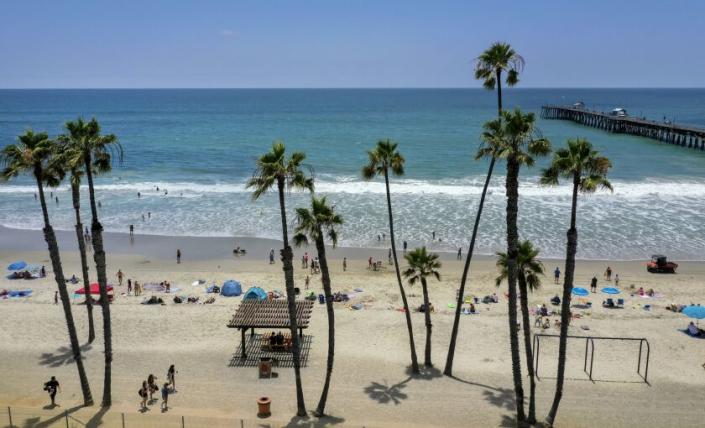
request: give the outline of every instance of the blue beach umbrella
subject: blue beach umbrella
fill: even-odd
[[[682,310],[682,313],[691,318],[698,319],[705,319],[705,306],[696,306],[692,305],[687,307]]]
[[[27,265],[27,263],[23,261],[17,261],[9,265],[7,269],[10,271],[18,271],[24,269]]]
[[[575,295],[580,296],[585,296],[589,295],[589,293],[586,289],[578,287],[574,287],[571,292]]]
[[[605,287],[601,289],[602,292],[606,294],[620,294],[620,290],[614,287]]]

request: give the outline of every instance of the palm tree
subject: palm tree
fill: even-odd
[[[73,357],[77,368],[85,406],[91,406],[93,401],[88,380],[83,364],[82,357],[71,308],[62,267],[59,249],[54,231],[51,225],[44,194],[44,184],[55,186],[59,184],[60,178],[54,174],[46,171],[47,165],[53,150],[54,143],[49,139],[46,133],[35,133],[30,130],[18,137],[19,143],[5,146],[0,153],[0,164],[3,168],[0,178],[5,181],[24,173],[30,173],[34,176],[37,185],[44,223],[44,235],[48,248],[56,282],[66,320]]]
[[[563,148],[556,151],[549,167],[543,171],[541,183],[547,185],[557,185],[560,177],[572,180],[573,187],[571,208],[570,227],[567,232],[567,251],[565,268],[561,314],[561,323],[556,390],[553,402],[546,420],[549,425],[553,424],[562,397],[567,347],[567,338],[570,315],[571,294],[573,285],[578,236],[576,227],[577,205],[578,193],[592,193],[599,189],[612,190],[612,186],[606,177],[608,172],[612,165],[609,159],[599,155],[588,140],[581,138],[567,140],[567,148]]]
[[[328,320],[328,351],[326,376],[322,393],[316,411],[316,415],[323,416],[327,399],[334,361],[335,324],[331,280],[327,263],[324,238],[328,236],[334,248],[337,243],[338,234],[336,227],[343,225],[343,218],[334,212],[334,208],[328,205],[325,197],[320,198],[312,197],[310,210],[306,208],[296,208],[298,226],[295,229],[295,234],[293,238],[295,245],[300,246],[308,243],[309,239],[315,242],[320,265]]]
[[[368,152],[369,163],[362,168],[362,175],[364,179],[370,180],[379,175],[383,176],[385,181],[390,235],[392,250],[394,264],[405,315],[409,337],[411,354],[412,373],[416,374],[419,373],[419,369],[413,334],[412,323],[407,298],[403,287],[402,280],[397,257],[394,230],[391,197],[389,185],[389,176],[390,172],[396,176],[400,176],[404,174],[404,165],[405,159],[397,150],[397,144],[389,139],[378,141],[376,147]]]
[[[101,405],[108,408],[111,404],[111,379],[112,343],[110,309],[107,288],[106,259],[102,236],[103,227],[99,221],[95,196],[93,174],[94,170],[105,172],[110,170],[111,157],[116,156],[120,163],[124,154],[115,134],[101,135],[100,126],[95,117],[86,123],[81,117],[75,121],[66,122],[65,127],[68,133],[62,140],[67,140],[82,154],[84,172],[87,178],[92,219],[91,223],[92,239],[99,289],[103,320],[104,348],[104,381],[103,396]]]
[[[517,420],[520,425],[526,420],[523,405],[524,400],[517,329],[516,292],[518,248],[518,228],[517,224],[518,210],[518,203],[519,173],[521,165],[533,166],[535,156],[546,156],[550,151],[550,144],[547,139],[537,137],[534,126],[535,120],[533,113],[523,114],[518,108],[511,112],[503,111],[501,117],[486,124],[483,134],[484,145],[478,154],[506,160],[507,168],[505,185],[506,189],[507,205],[506,211],[507,245],[508,318],[509,322],[513,377],[515,389],[517,412]]]
[[[482,80],[485,88],[491,90],[497,89],[498,116],[501,116],[502,108],[502,74],[506,72],[505,84],[510,87],[516,85],[519,81],[518,76],[523,68],[524,62],[523,58],[514,51],[509,44],[497,42],[493,44],[476,59],[475,78]],[[466,283],[473,254],[475,244],[488,187],[491,179],[496,159],[492,156],[490,161],[477,212],[461,279],[448,353],[444,370],[445,375],[452,376],[452,369],[460,318]]]
[[[89,273],[85,241],[83,233],[83,225],[81,221],[80,208],[80,186],[82,177],[83,157],[80,150],[75,150],[75,147],[70,144],[70,140],[60,135],[57,147],[58,151],[57,155],[61,158],[60,166],[65,174],[67,169],[70,173],[70,183],[72,194],[72,201],[76,219],[75,230],[77,238],[81,263],[82,275],[85,290],[89,290],[90,286]],[[95,335],[92,298],[90,293],[86,293],[85,297],[85,301],[88,317],[88,322],[89,332],[88,343],[92,343],[95,339]]]
[[[302,163],[305,159],[305,154],[301,152],[294,152],[290,158],[286,158],[286,150],[283,142],[278,141],[273,143],[272,149],[257,160],[257,167],[253,176],[248,182],[247,187],[253,189],[253,199],[258,199],[275,185],[278,191],[284,248],[281,252],[286,287],[292,345],[293,360],[296,382],[297,404],[297,414],[302,417],[307,415],[305,406],[300,371],[300,345],[297,333],[297,326],[293,266],[293,252],[288,239],[285,199],[285,192],[290,189],[302,189],[313,191],[314,185],[312,178],[306,176],[302,169]]]
[[[531,344],[531,328],[528,304],[528,291],[533,291],[539,288],[541,284],[540,276],[544,275],[544,268],[542,262],[538,260],[539,250],[534,248],[530,241],[526,240],[519,242],[517,266],[517,274],[520,297],[520,307],[521,307],[525,349],[530,385],[529,413],[526,421],[530,424],[535,424],[536,420],[535,415],[535,376],[533,364],[533,354]],[[508,276],[508,262],[506,253],[498,252],[497,266],[500,270],[500,274],[496,279],[496,285],[499,286]]]
[[[408,280],[410,285],[414,285],[417,281],[421,282],[423,295],[426,332],[425,357],[424,365],[427,367],[432,367],[431,354],[431,343],[432,327],[427,285],[427,278],[433,275],[439,282],[441,278],[439,270],[441,266],[438,255],[434,253],[427,253],[426,247],[420,247],[404,255],[408,265],[407,269],[403,273],[404,277]]]

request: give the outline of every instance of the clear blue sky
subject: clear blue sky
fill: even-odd
[[[125,1],[60,1],[4,0],[0,2],[0,88],[153,87],[478,87],[472,76],[472,60],[493,41],[509,41],[527,62],[522,87],[705,87],[705,1],[627,1],[551,1],[535,0],[487,2],[457,1],[343,1],[269,0],[247,1]]]

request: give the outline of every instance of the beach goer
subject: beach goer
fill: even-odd
[[[386,234],[384,233],[382,233],[382,240],[385,241],[386,239]]]
[[[393,249],[389,248],[388,253],[388,264],[391,265],[393,264],[392,259],[392,250]]]
[[[168,397],[170,392],[169,389],[169,384],[164,382],[161,392],[162,397],[161,410],[164,412],[168,410]]]
[[[98,201],[98,208],[102,208],[102,204],[101,201]]]
[[[138,391],[138,395],[139,395],[141,399],[140,404],[142,409],[146,409],[147,407],[147,399],[149,395],[148,392],[148,386],[147,381],[143,381],[140,390]]]
[[[306,268],[305,256],[302,255],[301,262],[301,266],[302,268]]]
[[[274,264],[275,263],[274,258],[274,250],[275,249],[271,248],[269,254],[269,262],[270,264]]]
[[[368,269],[372,269],[373,267],[373,258],[370,256],[368,260]]]
[[[607,281],[611,281],[612,277],[612,271],[611,267],[608,266],[604,274],[605,278]]]
[[[138,198],[141,198],[141,194],[139,191],[137,194]]]
[[[148,219],[151,219],[151,212],[148,212]]]
[[[614,283],[615,281],[615,286],[619,286],[619,275],[617,274],[615,274],[615,278]]]
[[[597,288],[597,283],[598,281],[596,277],[597,276],[593,276],[590,287],[592,292],[595,293]]]
[[[405,254],[407,250],[407,242],[405,239],[403,242],[403,250]]]
[[[436,234],[435,230],[433,231],[432,232],[432,240],[435,240],[436,236]]]
[[[58,291],[55,291],[54,298],[54,304],[57,305],[58,305]]]
[[[60,392],[60,385],[54,376],[51,376],[50,380],[44,384],[44,390],[49,394],[51,401],[51,406],[56,406],[55,402],[55,398],[58,390]]]
[[[59,199],[57,195],[55,198],[55,199],[57,206],[59,203]]]
[[[167,281],[165,281],[165,291],[166,293],[170,293],[170,283]]]
[[[307,252],[305,252],[304,257],[304,268],[308,268],[309,256]]]
[[[145,216],[143,213],[141,216],[143,222],[145,222],[146,221]]]
[[[462,258],[462,247],[459,247],[458,249],[457,256],[457,260],[461,260]]]
[[[276,335],[274,331],[272,331],[269,337],[269,342],[270,346],[274,346],[276,343]]]
[[[561,301],[560,297],[556,294],[550,301],[552,305],[559,305]]]
[[[555,284],[559,284],[560,275],[560,271],[559,267],[556,267],[554,271],[554,282]]]
[[[310,282],[310,279],[308,275],[305,278],[305,289],[308,290]]]
[[[123,278],[123,274],[121,270],[119,269],[116,276],[117,276],[118,280],[119,286],[122,286]]]
[[[347,268],[347,259],[348,258],[344,257],[343,262],[343,271],[345,272]]]
[[[158,391],[158,387],[156,384],[156,378],[153,374],[149,374],[147,381],[149,393],[149,397],[150,403],[153,399],[153,393]]]
[[[643,296],[645,294],[644,291],[643,287],[640,287],[637,292],[640,296]]]
[[[133,236],[134,234],[134,225],[130,224],[129,227],[129,232],[130,236]]]
[[[180,264],[181,258],[181,253],[180,249],[177,249],[176,254],[177,264]]]
[[[381,236],[379,233],[377,237],[378,238],[378,242],[382,241],[381,240]]]
[[[128,278],[127,283],[127,294],[129,295],[132,291],[132,283],[131,279]]]
[[[46,266],[42,265],[40,273],[41,275],[41,277],[46,277],[46,272],[45,267]]]
[[[176,392],[175,374],[178,373],[175,369],[175,367],[172,363],[169,368],[167,374],[168,385],[170,385],[172,389],[173,392]]]
[[[37,195],[35,192],[34,194],[34,198],[36,201],[37,197]]]

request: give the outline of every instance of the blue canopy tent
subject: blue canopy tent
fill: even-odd
[[[601,289],[602,292],[606,294],[620,294],[620,290],[614,287],[605,287]]]
[[[241,285],[238,281],[232,280],[228,280],[223,283],[221,290],[221,295],[228,297],[238,296],[242,294],[242,290]]]
[[[252,287],[246,291],[243,297],[243,301],[252,300],[266,300],[268,296],[266,291],[259,287]]]
[[[12,271],[19,271],[24,269],[27,267],[27,263],[24,261],[17,261],[15,262],[10,264],[7,268],[7,270]]]
[[[589,293],[586,289],[578,287],[574,287],[571,292],[575,295],[580,296],[587,296]]]

